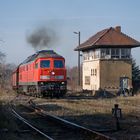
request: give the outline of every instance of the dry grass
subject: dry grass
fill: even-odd
[[[123,118],[120,120],[121,124],[121,128],[122,130],[115,132],[108,132],[107,135],[109,135],[117,139],[122,140],[126,139],[129,140],[133,139],[134,140],[140,138],[140,95],[137,96],[131,97],[120,97],[108,99],[93,99],[95,98],[89,99],[46,99],[38,99],[37,98],[36,103],[40,103],[41,106],[48,112],[54,115],[57,115],[66,119],[80,124],[89,128],[98,130],[101,129],[116,129],[115,122],[112,116],[112,109],[114,106],[114,104],[119,104],[119,106],[122,110],[122,112]]]
[[[140,115],[140,96],[135,96],[133,97],[120,97],[108,99],[73,99],[75,100],[67,99],[62,99],[58,100],[54,99],[50,100],[47,100],[47,104],[54,104],[60,106],[62,110],[66,110],[67,109],[71,110],[79,115],[83,115],[87,114],[91,115],[100,113],[105,114],[110,114],[112,109],[114,106],[114,104],[119,104],[120,109],[121,108],[124,115],[132,114],[132,113],[136,115]]]
[[[12,100],[16,95],[16,93],[14,91],[10,90],[6,90],[0,89],[0,101],[1,101],[5,104]]]

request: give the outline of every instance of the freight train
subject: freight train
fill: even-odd
[[[64,57],[63,57],[52,50],[41,50],[30,56],[18,66],[12,75],[12,85],[13,89],[17,91],[18,93],[22,93],[34,96],[40,97],[49,96],[53,97],[55,96],[59,97],[64,95],[66,93],[67,89],[66,72],[65,61]]]

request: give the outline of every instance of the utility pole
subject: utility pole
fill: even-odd
[[[81,85],[80,80],[81,71],[80,68],[80,51],[78,51],[78,85],[80,86]],[[73,32],[78,35],[78,46],[80,46],[80,40],[81,34],[80,36],[80,31],[78,32]]]

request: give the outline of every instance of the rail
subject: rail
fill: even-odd
[[[98,138],[96,139],[107,140],[113,140],[115,139],[111,138],[110,137],[100,133],[92,130],[85,127],[72,122],[66,120],[56,116],[49,114],[45,111],[42,109],[38,107],[37,108],[35,104],[31,107],[36,110],[36,113],[40,115],[47,116],[51,119],[53,119],[53,120],[65,125],[65,126],[70,127],[77,128],[86,133],[90,134],[92,136]]]
[[[12,108],[12,112],[13,112],[15,117],[23,122],[31,128],[37,132],[42,135],[49,140],[54,140],[54,139],[44,133],[32,125],[25,119],[21,116],[13,109]]]

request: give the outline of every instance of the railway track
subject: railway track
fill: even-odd
[[[97,132],[91,130],[84,127],[68,121],[53,115],[48,114],[47,112],[38,107],[32,102],[30,102],[30,106],[24,106],[22,105],[18,107],[14,108],[12,108],[12,111],[16,117],[17,118],[19,119],[34,130],[35,131],[50,140],[72,140],[93,140],[91,139],[100,140],[109,140],[113,139],[109,137]]]
[[[27,125],[32,129],[35,131],[49,140],[53,140],[54,139],[44,133],[34,126],[29,122],[27,121],[29,120],[27,120],[20,115],[13,109],[12,110],[12,111],[15,117],[20,120]]]

